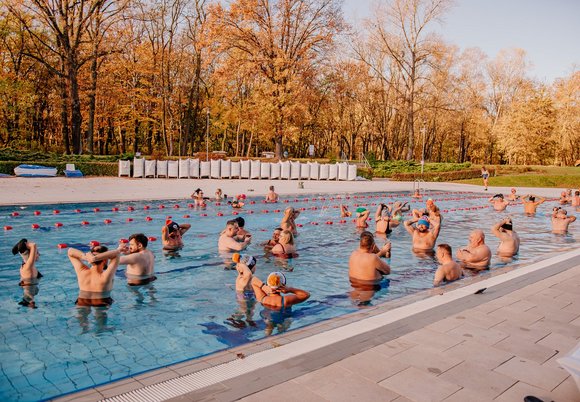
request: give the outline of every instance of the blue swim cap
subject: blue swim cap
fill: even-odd
[[[419,221],[418,219],[417,225],[424,225],[428,228],[430,225],[428,221],[424,219],[420,219]]]

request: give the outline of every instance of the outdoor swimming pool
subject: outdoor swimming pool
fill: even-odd
[[[375,203],[411,199],[408,194],[382,194],[344,196],[314,195],[306,199],[285,198],[290,202],[276,204],[248,203],[240,213],[246,220],[246,228],[255,235],[248,252],[258,257],[257,276],[263,279],[273,270],[285,271],[289,285],[309,290],[312,296],[306,303],[294,307],[292,316],[272,318],[259,304],[247,315],[237,303],[234,288],[236,271],[224,270],[223,260],[217,252],[217,238],[226,221],[233,218],[231,207],[210,205],[204,211],[187,208],[188,201],[49,205],[0,208],[2,226],[10,225],[14,229],[1,233],[0,251],[4,257],[0,263],[0,366],[0,397],[4,400],[35,400],[53,397],[207,354],[230,347],[355,311],[360,308],[351,298],[348,277],[348,256],[358,246],[358,234],[351,220],[341,224],[337,207],[341,201],[355,210],[355,204],[368,204],[374,215]],[[163,255],[159,239],[148,246],[155,254],[158,280],[149,286],[129,289],[124,282],[124,266],[120,268],[112,295],[115,302],[108,311],[93,309],[88,316],[74,306],[78,291],[76,277],[64,250],[56,248],[59,243],[86,249],[92,239],[115,248],[119,239],[138,232],[161,239],[160,228],[169,214],[178,222],[192,223],[192,228],[184,237],[186,247],[176,255]],[[454,248],[466,245],[468,233],[473,228],[485,228],[488,243],[493,251],[499,242],[490,234],[490,226],[507,214],[487,209],[487,195],[460,193],[431,193],[432,197],[443,211],[444,221],[438,243],[447,242]],[[374,295],[373,303],[380,303],[430,288],[436,264],[432,258],[416,256],[410,250],[410,236],[399,226],[390,237],[393,244],[390,281]],[[521,205],[507,207],[522,240],[518,264],[534,262],[548,254],[576,247],[577,230],[572,226],[572,235],[558,236],[550,234],[550,221],[546,214],[556,203],[546,202],[535,217],[524,216]],[[18,287],[20,258],[9,253],[12,247],[22,237],[37,242],[41,255],[38,267],[44,276],[40,282],[36,309],[21,307],[22,289]],[[272,230],[279,225],[283,209],[289,205],[304,209],[297,222],[302,226],[297,242],[299,257],[292,260],[279,260],[265,256],[260,243],[270,238]],[[494,258],[492,269],[505,264]],[[425,203],[411,200],[412,208]],[[10,215],[15,211],[21,213],[17,218]],[[40,229],[32,229],[31,224],[38,224]],[[55,228],[57,221],[64,226]]]

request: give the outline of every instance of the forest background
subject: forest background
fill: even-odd
[[[0,0],[0,146],[48,153],[101,155],[142,153],[157,158],[192,155],[199,151],[225,151],[229,156],[252,157],[271,150],[280,158],[285,150],[291,157],[306,157],[312,143],[317,157],[359,159],[363,155],[372,160],[421,160],[456,163],[571,165],[580,158],[580,71],[571,66],[571,73],[548,84],[529,78],[530,64],[523,49],[504,49],[491,59],[478,48],[460,49],[431,32],[431,26],[442,19],[453,4],[447,0],[386,0],[356,31],[345,22],[340,0],[233,0],[229,2],[198,0]]]

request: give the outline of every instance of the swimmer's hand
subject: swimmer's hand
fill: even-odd
[[[92,263],[96,262],[96,258],[95,257],[92,253],[89,252],[84,254],[84,258],[83,259],[92,264]]]
[[[389,241],[387,241],[384,245],[382,249],[383,250],[387,252],[390,252],[392,247],[392,243]]]

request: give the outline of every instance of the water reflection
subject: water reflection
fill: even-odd
[[[91,332],[91,323],[90,314],[92,309],[94,312],[93,332],[97,334],[108,332],[114,332],[115,327],[111,326],[108,326],[108,313],[110,306],[97,307],[85,306],[76,306],[76,317],[81,329],[81,334],[85,334]]]

